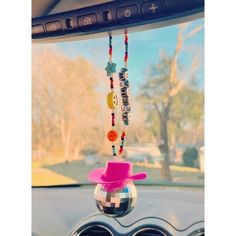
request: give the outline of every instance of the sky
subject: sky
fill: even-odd
[[[129,78],[131,85],[133,84],[134,89],[134,93],[136,92],[138,87],[145,78],[145,72],[151,63],[158,64],[160,52],[164,50],[166,52],[170,55],[172,55],[174,51],[177,39],[178,25],[132,33],[129,34],[129,63],[128,61]],[[87,59],[96,66],[103,69],[106,65],[108,60],[108,38],[101,38],[99,39],[92,39],[79,41],[56,43],[55,45],[57,49],[66,55],[71,58],[82,57]],[[197,73],[197,77],[199,82],[199,87],[203,88],[204,82],[204,69],[203,65],[204,55],[204,29],[203,29],[185,41],[183,52],[180,54],[179,61],[182,66],[187,70],[190,66],[194,53],[199,53],[202,64]],[[124,47],[123,40],[123,35],[113,36],[113,62],[117,63],[117,73],[123,66]],[[185,33],[190,32],[194,28],[204,24],[204,19],[189,22]]]

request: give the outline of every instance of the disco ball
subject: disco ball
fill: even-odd
[[[137,200],[137,193],[136,188],[133,182],[129,181],[131,182],[128,182],[121,188],[111,192],[105,190],[104,185],[100,184],[97,184],[94,194],[95,196],[96,204],[99,210],[104,214],[111,217],[121,217],[126,215],[133,210],[133,209],[136,204]]]

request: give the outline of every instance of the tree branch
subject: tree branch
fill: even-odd
[[[153,101],[150,95],[146,92],[145,91],[145,95],[150,101],[155,108],[159,116],[160,117],[161,117],[161,113],[159,109],[157,104]]]
[[[197,27],[196,27],[183,37],[185,38],[183,39],[187,39],[193,36],[202,30],[203,30],[204,26],[205,25],[201,25]]]
[[[177,95],[181,89],[185,86],[185,84],[183,80],[179,81],[178,81],[177,85],[174,87],[170,89],[168,93],[169,97],[173,97]]]

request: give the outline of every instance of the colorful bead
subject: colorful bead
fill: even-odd
[[[121,145],[123,148],[124,144],[124,139],[121,139]]]
[[[124,125],[128,126],[129,125],[129,121],[125,120],[127,121],[124,121]]]
[[[124,80],[128,79],[128,73],[126,72],[122,73],[119,74],[119,79],[120,81],[124,81]]]
[[[122,75],[120,76],[125,75],[123,74],[127,71],[123,70],[123,68],[121,68],[121,72],[120,70],[119,75]]]
[[[124,96],[122,98],[123,105],[125,105],[125,106],[129,105],[129,98]]]
[[[116,114],[112,113],[112,126],[115,126],[115,115]]]
[[[112,47],[110,47],[109,50],[109,55],[112,55]]]
[[[127,106],[123,105],[121,107],[122,112],[130,112],[131,110],[131,109],[130,105],[125,105]]]
[[[121,91],[121,95],[123,98],[123,96],[127,97],[128,95],[128,89],[124,88],[123,88],[119,91]]]
[[[121,81],[125,80],[125,74],[121,73],[119,73],[119,80]]]
[[[122,112],[122,120],[125,121],[130,121],[131,120],[131,116],[130,113],[126,112]]]
[[[114,109],[116,108],[118,104],[118,100],[117,96],[114,92],[110,92],[107,96],[107,104],[110,109]]]
[[[107,72],[107,76],[111,76],[112,74],[116,72],[116,64],[115,63],[107,62],[107,65],[105,69]]]
[[[125,131],[123,131],[121,137],[121,139],[125,137],[126,134]]]
[[[121,96],[124,97],[129,97],[130,96],[130,92],[129,88],[122,88],[120,89],[121,93]]]
[[[120,146],[119,152],[119,156],[123,151],[123,147],[121,146]]]
[[[126,68],[122,68],[121,71],[120,73],[119,71],[119,77],[120,81],[122,81],[128,78],[128,73]]]
[[[122,72],[120,72],[119,75],[119,80],[122,81],[125,79],[125,74]]]
[[[115,145],[112,145],[112,148],[113,156],[117,156],[116,155]]]
[[[128,88],[129,86],[129,81],[125,79],[126,80],[121,81],[120,83],[120,87],[123,88]]]
[[[113,89],[114,87],[113,78],[111,76],[110,81],[110,88]]]
[[[125,44],[129,43],[128,42],[128,36],[126,31],[125,33]]]
[[[117,140],[118,136],[117,132],[114,130],[112,130],[108,132],[107,137],[109,141],[113,142]]]
[[[128,113],[127,112],[123,112],[122,115],[122,119],[123,121],[128,120]]]

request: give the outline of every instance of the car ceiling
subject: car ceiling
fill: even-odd
[[[48,18],[52,21],[53,17],[57,17],[56,13],[68,12],[72,10],[77,10],[91,6],[98,5],[109,2],[115,2],[119,4],[119,1],[115,0],[54,0],[32,0],[32,24],[45,24]],[[166,20],[148,23],[149,24],[126,26],[129,28],[129,32],[133,32],[142,31],[155,28],[158,28],[181,23],[194,20],[203,17],[203,11],[197,12],[199,11],[185,15],[185,14],[181,17],[177,13],[176,18],[169,18]],[[55,37],[47,37],[49,36],[33,39],[35,43],[36,42],[40,43],[59,42],[88,39],[95,38],[103,37],[107,36],[107,30],[102,31],[101,28],[97,30],[99,31],[91,32],[86,34],[81,32],[62,35]],[[107,29],[114,35],[123,34],[123,28],[118,24],[117,28]],[[190,1],[190,2],[195,0],[185,0],[186,2]],[[171,0],[169,1],[175,1]]]
[[[85,0],[32,0],[32,18],[61,12],[77,9],[86,7],[103,3],[113,1],[111,0],[89,0],[91,1]]]

